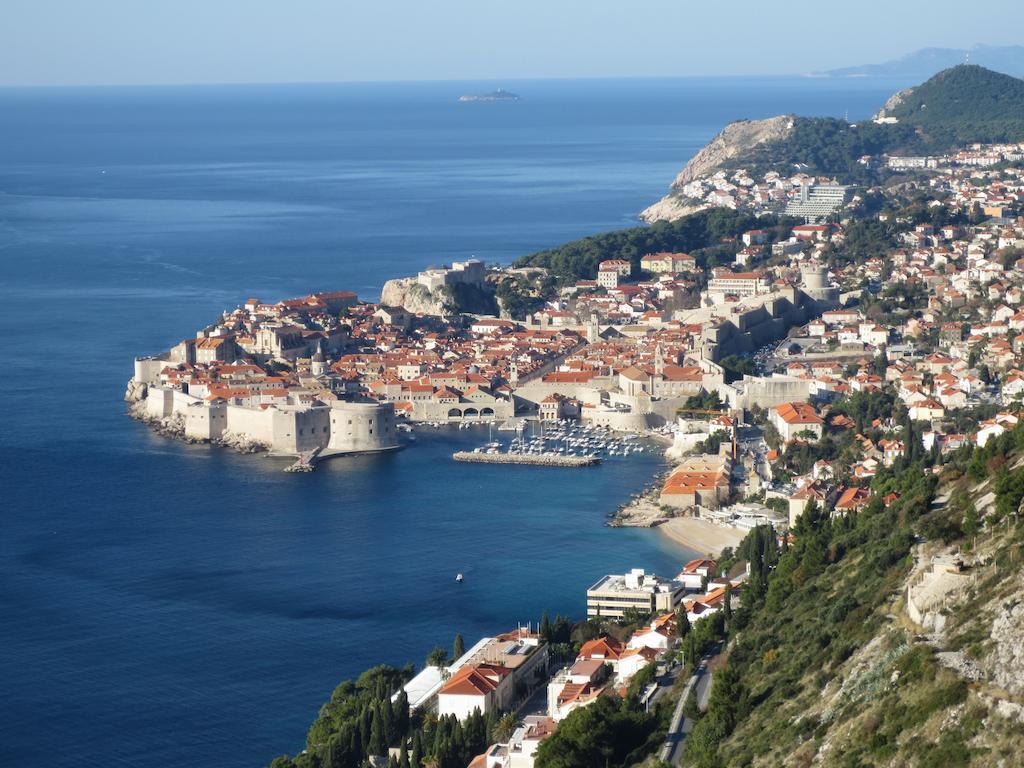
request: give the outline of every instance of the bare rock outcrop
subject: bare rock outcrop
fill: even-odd
[[[990,636],[994,646],[990,653],[984,658],[983,663],[995,683],[1016,696],[1024,696],[1024,603],[1014,600],[1006,603],[993,622]],[[1014,597],[1019,599],[1020,593]]]
[[[127,385],[124,397],[125,402],[132,403],[137,403],[145,400],[148,388],[145,383],[130,379]]]
[[[737,121],[729,124],[690,160],[671,185],[674,190],[694,180],[711,174],[730,160],[747,151],[766,142],[778,140],[787,137],[792,131],[794,124],[794,117],[785,115],[759,120],[747,120]]]
[[[908,88],[896,92],[888,99],[879,112],[874,115],[874,119],[881,119],[887,117],[889,112],[899,106],[914,90],[913,88]]]
[[[677,190],[697,179],[709,176],[729,162],[761,144],[786,138],[793,131],[794,117],[785,115],[759,120],[742,120],[729,124],[691,159],[671,184],[671,190]],[[707,206],[694,207],[693,202],[672,193],[641,212],[641,218],[649,222],[660,220],[672,221]]]
[[[434,295],[423,285],[417,282],[415,277],[408,277],[389,280],[384,284],[381,295],[381,304],[388,306],[399,306],[414,314],[439,315],[446,314],[443,297]]]
[[[674,221],[685,216],[695,213],[710,207],[708,203],[700,203],[676,194],[672,193],[640,212],[640,218],[649,223],[653,223],[657,221]]]

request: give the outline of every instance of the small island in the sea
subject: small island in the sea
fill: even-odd
[[[459,97],[459,102],[480,102],[503,101],[516,101],[520,100],[520,95],[501,89],[492,92],[483,94],[473,94],[463,95]]]

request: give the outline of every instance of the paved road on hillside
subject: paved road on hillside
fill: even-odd
[[[676,707],[660,753],[660,759],[672,765],[679,765],[686,735],[692,730],[694,722],[683,714],[684,704],[695,686],[699,709],[704,709],[707,705],[711,687],[712,674],[709,668],[709,662],[722,651],[720,642],[707,654],[703,657],[687,683]]]

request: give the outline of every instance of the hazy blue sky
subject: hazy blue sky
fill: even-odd
[[[995,0],[974,6],[948,0],[861,0],[853,4],[813,0],[703,2],[693,0],[211,0],[0,0],[0,85],[458,79],[788,73],[885,60],[924,46],[968,47],[976,43],[1007,44],[1023,42],[1019,24],[999,22],[1020,17],[1020,0]]]

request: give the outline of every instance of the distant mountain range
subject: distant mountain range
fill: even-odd
[[[924,48],[896,59],[882,63],[848,67],[811,73],[815,76],[838,77],[927,77],[940,70],[967,63],[980,65],[989,69],[1018,77],[1024,77],[1024,45],[998,46],[977,45],[969,49],[943,48]]]

